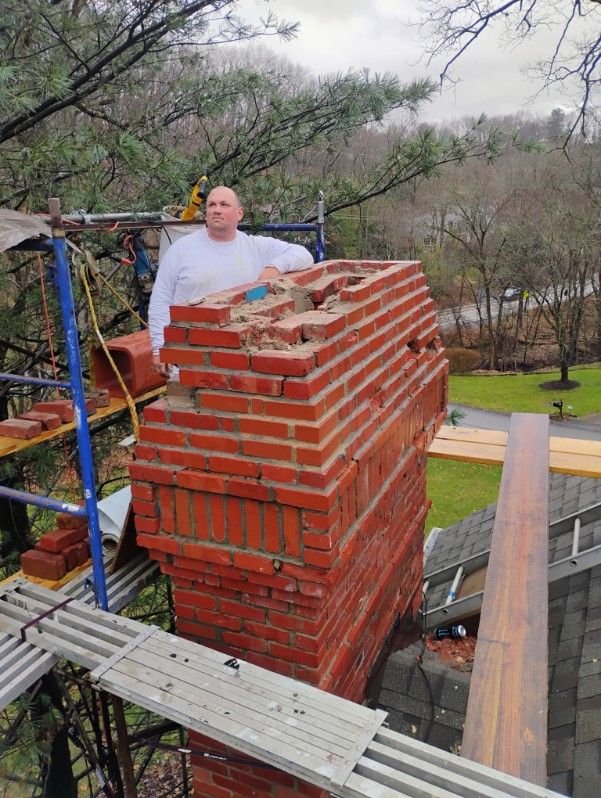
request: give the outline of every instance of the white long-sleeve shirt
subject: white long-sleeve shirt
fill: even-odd
[[[248,235],[238,230],[234,241],[222,243],[210,239],[205,228],[179,239],[168,249],[160,264],[149,305],[149,324],[153,353],[157,354],[164,341],[164,328],[170,323],[169,306],[183,304],[207,295],[257,280],[260,273],[266,265],[274,265],[282,274],[305,269],[312,265],[313,259],[308,250],[301,246],[269,237]]]

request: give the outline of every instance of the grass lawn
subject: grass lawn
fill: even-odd
[[[428,457],[427,474],[427,493],[432,505],[426,520],[426,537],[432,527],[446,527],[460,520],[472,512],[480,509],[497,500],[501,474],[501,466],[490,466]]]
[[[601,411],[601,367],[597,364],[589,367],[570,369],[569,378],[581,382],[580,387],[567,391],[544,391],[537,386],[541,383],[559,379],[559,371],[526,374],[483,376],[450,376],[449,381],[450,402],[479,408],[507,412],[527,412],[548,413],[557,412],[548,404],[555,400],[563,399],[565,412],[578,416]],[[568,411],[567,405],[571,405],[573,409]]]

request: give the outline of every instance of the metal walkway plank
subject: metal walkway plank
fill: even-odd
[[[0,632],[0,711],[34,684],[39,678],[52,669],[57,661],[57,656],[36,646],[29,642],[24,643],[10,634]],[[158,575],[159,568],[157,563],[149,560],[144,552],[115,573],[107,576],[107,591],[111,608],[116,612],[120,611],[124,606]],[[65,586],[60,593],[50,592],[54,597],[54,604],[59,601],[59,596],[74,596],[88,607],[93,607],[95,599],[89,582],[91,575],[90,567]],[[18,651],[20,666],[13,670],[9,670],[8,661],[4,658],[14,651]],[[39,585],[28,583],[30,587],[43,590]]]
[[[381,727],[386,713],[375,711],[240,660],[238,670],[225,665],[228,656],[129,619],[117,618],[119,628],[130,641],[89,674],[101,688],[199,732],[343,798],[454,798],[477,795],[486,798],[512,795],[527,798],[559,798],[554,793],[452,755]],[[38,628],[34,639],[39,647],[62,647],[61,654],[77,662],[94,637],[78,630],[79,646],[55,634],[57,627],[64,631],[81,617],[77,614],[82,607],[94,616],[94,626],[115,629],[115,617],[74,601],[51,614]],[[18,635],[18,627],[9,616],[17,608],[20,617],[34,617],[40,606],[53,599],[30,585],[15,585],[14,594],[0,599],[0,626]],[[7,602],[20,602],[26,610]],[[57,593],[56,604],[65,596]]]
[[[258,685],[255,680],[246,679],[246,663],[240,664],[239,670],[235,671],[224,665],[207,664],[205,657],[179,665],[172,659],[161,657],[155,639],[147,641],[129,655],[128,659],[141,665],[152,661],[153,666],[165,676],[174,675],[193,686],[197,684],[206,690],[210,690],[215,699],[228,703],[237,702],[241,713],[248,710],[260,712],[263,701],[267,709],[264,717],[272,717],[274,708],[289,725],[299,731],[307,731],[310,740],[314,736],[325,739],[334,734],[338,737],[351,741],[356,740],[357,732],[363,726],[336,723],[336,718],[327,714],[327,710],[320,713],[321,726],[317,730],[313,725],[310,706],[302,701],[302,695],[295,699],[288,693],[277,694]],[[236,678],[227,678],[239,674]]]
[[[330,714],[343,721],[362,729],[374,712],[368,708],[342,699],[330,693],[326,693],[303,682],[296,682],[296,693],[312,708],[324,714]],[[276,696],[279,702],[289,696],[290,678],[244,661],[244,669],[252,675],[254,685]],[[154,640],[167,646],[170,651],[169,655],[172,660],[181,662],[187,658],[190,663],[198,658],[198,644],[176,637],[160,630],[154,635]],[[204,646],[203,659],[216,666],[221,667],[224,660],[224,654]]]

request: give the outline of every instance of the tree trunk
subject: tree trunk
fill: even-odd
[[[563,383],[568,381],[569,365],[567,361],[562,358],[560,365],[560,379]]]
[[[77,798],[77,783],[74,777],[71,760],[67,730],[68,725],[63,715],[63,720],[57,722],[52,728],[44,727],[40,728],[40,732],[46,737],[51,737],[48,758],[42,762],[42,771],[43,787],[42,798]],[[55,675],[51,672],[43,677],[42,690],[36,695],[32,708],[32,714],[40,718],[48,718],[46,701],[40,700],[41,694],[45,694],[50,700],[51,704],[64,714],[64,709],[60,692]]]

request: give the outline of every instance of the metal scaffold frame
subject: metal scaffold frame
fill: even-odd
[[[70,390],[73,398],[75,425],[84,501],[84,507],[72,503],[0,486],[0,495],[12,501],[18,501],[51,510],[87,518],[92,562],[93,588],[98,606],[105,611],[109,609],[97,504],[95,472],[89,427],[87,420],[86,403],[74,302],[68,263],[65,230],[62,224],[59,199],[51,198],[49,203],[53,250],[56,270],[56,282],[60,303],[62,319],[65,334],[69,381],[63,382],[47,379],[21,377],[14,375],[0,375],[0,380],[24,382]]]

